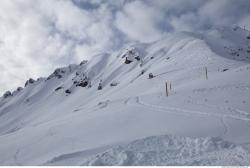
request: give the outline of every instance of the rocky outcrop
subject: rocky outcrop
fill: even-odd
[[[26,81],[25,86],[25,87],[29,85],[30,84],[32,84],[36,81],[34,79],[30,78],[30,79]]]
[[[7,98],[11,96],[12,96],[12,95],[10,91],[8,91],[3,94],[3,98]]]

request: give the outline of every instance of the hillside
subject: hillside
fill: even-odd
[[[203,34],[197,34],[186,32],[170,34],[165,38],[153,43],[143,44],[134,43],[114,53],[103,53],[79,64],[57,69],[48,77],[35,80],[31,79],[27,81],[24,88],[19,88],[13,92],[7,92],[0,99],[0,165],[186,165],[249,165],[250,150],[250,77],[250,32],[237,27],[230,28],[222,27]],[[168,97],[166,93],[166,81],[168,85]],[[148,77],[151,72],[153,78]],[[215,155],[217,160],[213,163]]]

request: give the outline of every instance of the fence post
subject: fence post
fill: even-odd
[[[169,88],[171,92],[172,89],[172,83],[170,81]]]
[[[208,80],[208,71],[206,66],[205,69],[206,80]]]
[[[166,95],[168,98],[168,85],[166,81]]]

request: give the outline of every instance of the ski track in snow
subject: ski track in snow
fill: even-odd
[[[208,108],[220,110],[218,111],[229,111],[233,114],[235,114],[248,118],[250,118],[250,113],[249,113],[245,111],[239,110],[239,109],[228,106],[224,106],[220,105],[221,106],[209,104],[204,102],[202,102],[196,99],[189,97],[189,100],[186,100],[186,102],[194,105],[201,105]]]
[[[210,113],[198,111],[194,111],[180,108],[168,106],[162,107],[164,106],[153,105],[145,102],[141,100],[139,96],[138,95],[135,99],[135,102],[140,105],[144,107],[146,107],[155,111],[156,110],[163,112],[166,112],[176,114],[183,114],[188,115],[186,114],[196,115],[211,116],[221,118],[221,117],[225,117],[237,120],[240,120],[245,122],[249,122],[250,120],[250,119],[246,118],[243,118],[235,115],[219,114]]]

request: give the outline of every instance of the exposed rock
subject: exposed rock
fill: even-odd
[[[30,78],[27,82],[26,80],[25,87],[29,85],[27,84],[32,84],[36,81],[34,79]]]
[[[65,93],[70,94],[71,92],[68,88],[65,92]]]
[[[112,87],[116,86],[120,83],[118,82],[116,82],[114,81],[109,85]]]
[[[138,61],[140,61],[141,60],[139,56],[137,56],[134,58]]]
[[[24,89],[22,87],[18,87],[17,90],[18,91],[20,91]]]
[[[59,79],[63,77],[63,75],[66,71],[62,69],[59,68],[55,70],[47,79],[48,80],[53,79],[51,78],[55,77]]]
[[[140,61],[141,59],[139,55],[139,52],[134,48],[129,50],[124,54],[123,54],[122,58],[126,57],[125,64],[129,64],[134,61],[136,61],[134,60]]]
[[[80,66],[81,66],[87,63],[88,61],[87,60],[83,60],[80,64]]]
[[[149,79],[155,78],[154,77],[153,73],[149,73]]]
[[[147,71],[143,69],[141,72],[141,76],[142,75]]]
[[[8,91],[3,94],[3,98],[7,98],[11,96],[12,95],[10,91]]]
[[[57,91],[63,89],[63,87],[61,86],[59,87],[58,87],[54,90]]]
[[[98,90],[102,90],[103,86],[102,88],[102,80],[101,80],[98,86]]]
[[[129,64],[133,61],[130,60],[129,61],[127,57],[126,56],[125,64]]]
[[[84,87],[88,86],[88,81],[80,81],[80,82],[75,85],[78,86]]]
[[[230,70],[226,68],[221,71],[224,72]]]

